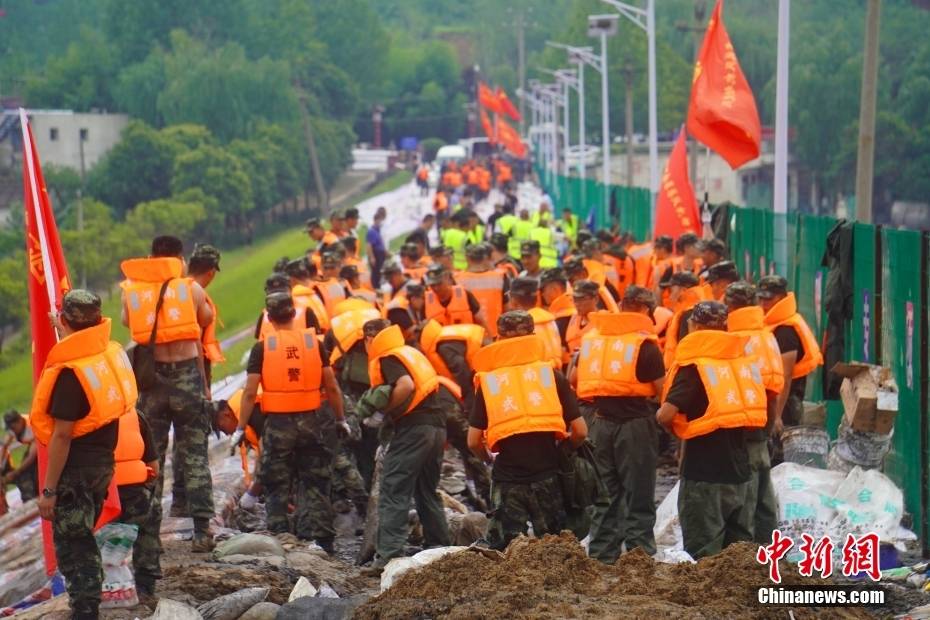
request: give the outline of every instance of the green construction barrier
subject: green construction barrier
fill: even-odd
[[[923,475],[927,470],[927,455],[924,450],[926,426],[923,420],[927,412],[921,397],[921,384],[924,373],[922,361],[925,353],[921,348],[921,328],[925,329],[927,318],[922,303],[922,288],[928,284],[922,281],[923,267],[921,260],[924,241],[921,232],[883,229],[881,239],[882,250],[881,351],[882,364],[892,369],[899,392],[899,412],[896,420],[891,451],[885,459],[884,471],[904,492],[906,508],[913,516],[915,528],[919,533],[926,519],[926,508],[923,504]]]

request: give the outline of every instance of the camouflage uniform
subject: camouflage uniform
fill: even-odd
[[[180,460],[173,462],[173,468],[181,469],[185,485],[189,513],[194,519],[195,531],[205,532],[214,513],[211,475],[208,456],[208,439],[212,424],[211,413],[204,408],[203,381],[196,359],[175,363],[156,363],[158,383],[155,387],[140,394],[137,408],[146,415],[160,459],[160,469],[155,492],[155,499],[153,507],[156,531],[160,529],[162,517],[161,499],[164,485],[164,466],[166,458],[169,430],[174,426],[174,439]]]
[[[467,445],[468,422],[465,416],[460,402],[442,389],[438,392],[446,409],[446,423],[447,443],[455,448],[460,454],[464,464],[466,475],[474,482],[476,490],[481,498],[486,502],[490,500],[491,484],[489,469],[485,463],[471,452]]]
[[[354,404],[347,395],[343,393],[345,419],[351,430],[350,437],[337,440],[337,448],[333,459],[332,496],[343,495],[351,501],[360,515],[364,516],[367,510],[368,496],[365,483],[353,459],[350,445],[360,440],[361,435]],[[334,424],[331,406],[324,407]]]
[[[132,560],[136,585],[141,592],[150,594],[154,592],[155,581],[162,577],[159,560],[162,552],[161,542],[155,519],[156,514],[153,508],[153,499],[155,491],[155,482],[118,486],[121,509],[120,522],[138,526],[138,535],[133,546]]]
[[[540,537],[545,534],[558,534],[563,528],[566,521],[566,516],[561,485],[557,473],[540,481],[522,484],[502,482],[493,482],[491,492],[491,499],[493,508],[488,526],[488,542],[491,548],[503,550],[516,537],[527,532],[527,521],[532,524],[535,536]]]
[[[96,618],[100,602],[103,573],[101,556],[93,534],[93,526],[101,511],[113,473],[113,464],[67,468],[62,471],[57,488],[57,496],[52,527],[54,546],[60,572],[65,578],[72,609],[75,618]]]
[[[323,544],[331,543],[335,535],[333,523],[334,516],[330,499],[333,456],[335,430],[327,430],[326,417],[318,412],[288,414],[282,413],[267,414],[261,440],[262,448],[260,480],[265,489],[266,499],[267,526],[270,531],[280,533],[289,531],[287,512],[292,485],[295,489],[297,509],[295,533],[300,539],[314,539]]]

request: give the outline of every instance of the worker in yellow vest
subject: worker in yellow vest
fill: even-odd
[[[571,246],[574,246],[577,238],[577,234],[580,228],[580,224],[578,216],[574,214],[570,208],[565,208],[562,212],[562,218],[556,221],[556,225],[560,227],[566,238]]]
[[[536,336],[543,342],[544,349],[543,358],[551,363],[554,368],[561,369],[567,358],[567,353],[563,346],[562,338],[554,315],[538,306],[539,296],[539,281],[533,278],[519,277],[511,285],[508,310],[514,311],[518,310],[526,312],[533,318]]]
[[[632,285],[625,292],[620,313],[593,315],[594,329],[583,337],[576,370],[570,377],[580,398],[594,400],[595,415],[590,430],[598,469],[609,496],[609,503],[595,506],[589,549],[589,556],[611,565],[618,559],[623,544],[629,550],[639,547],[649,555],[655,553],[656,545],[653,531],[656,516],[654,499],[658,450],[658,430],[653,419],[658,405],[654,399],[661,392],[665,374],[665,368],[654,331],[651,315],[657,303],[651,290]]]
[[[467,262],[465,256],[465,250],[469,242],[467,228],[468,223],[467,212],[461,211],[449,218],[447,224],[440,233],[440,240],[442,245],[452,250],[452,261],[454,270],[464,270],[467,266]]]
[[[208,525],[214,514],[212,487],[207,450],[207,441],[211,420],[203,411],[203,398],[209,398],[209,387],[206,383],[201,350],[201,334],[213,322],[213,312],[200,285],[186,278],[183,245],[179,238],[161,235],[153,240],[151,257],[122,261],[121,268],[126,279],[122,284],[123,323],[128,326],[133,340],[139,345],[154,344],[155,376],[136,376],[140,383],[139,409],[145,412],[158,448],[161,465],[154,507],[159,528],[161,521],[161,495],[163,487],[164,463],[170,429],[184,458],[173,466],[182,468],[187,500],[184,512],[194,519],[193,550],[199,552],[213,550],[213,538]]]
[[[587,434],[587,428],[579,413],[574,394],[564,375],[543,358],[543,342],[535,336],[533,318],[524,311],[509,311],[501,316],[498,322],[499,341],[482,349],[475,358],[476,380],[475,406],[469,418],[468,444],[474,454],[492,466],[492,516],[486,537],[492,548],[503,549],[516,537],[527,532],[527,522],[531,522],[535,536],[558,533],[566,523],[566,511],[558,471],[559,455],[557,441],[567,441],[574,447],[580,446]]]
[[[534,222],[531,218],[528,209],[520,210],[518,218],[513,222],[509,232],[510,240],[509,249],[512,257],[519,259],[521,248],[523,243],[531,240],[531,232],[535,226]]]
[[[558,253],[555,235],[547,219],[541,218],[536,226],[531,229],[529,236],[531,241],[535,241],[539,244],[540,252],[540,259],[539,264],[542,269],[552,268],[558,266]]]
[[[683,441],[678,508],[685,550],[695,559],[717,554],[731,543],[752,539],[752,507],[748,502],[751,475],[746,440],[746,428],[764,428],[766,421],[766,397],[757,359],[746,352],[747,337],[727,333],[727,309],[722,303],[703,300],[695,306],[689,320],[689,333],[681,341],[663,387],[662,403],[655,420],[669,428]]]
[[[782,276],[772,275],[761,278],[758,283],[758,294],[761,306],[765,313],[765,325],[775,336],[782,356],[785,381],[785,386],[776,405],[774,428],[774,433],[779,436],[783,428],[800,424],[808,375],[823,364],[823,357],[817,340],[808,324],[798,311],[794,293],[788,291],[788,281]]]
[[[759,306],[755,287],[747,282],[736,282],[726,287],[725,300],[728,311],[728,331],[748,338],[747,351],[756,356],[765,388],[767,404],[766,427],[749,429],[746,436],[751,475],[749,496],[747,502],[753,510],[753,540],[763,545],[772,541],[772,532],[777,526],[777,508],[770,474],[771,464],[768,441],[774,422],[774,411],[779,395],[784,390],[784,374],[782,358],[775,336],[764,326],[764,311]]]
[[[100,601],[103,571],[100,552],[94,539],[93,525],[102,512],[113,474],[120,417],[135,410],[137,396],[136,381],[128,359],[120,344],[110,340],[111,321],[101,316],[101,298],[88,291],[77,289],[64,294],[61,313],[54,319],[60,339],[51,349],[35,389],[29,422],[36,440],[47,449],[48,463],[42,480],[38,506],[40,517],[49,521],[59,569],[65,579],[73,617],[97,618]]]

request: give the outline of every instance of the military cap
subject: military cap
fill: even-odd
[[[310,273],[309,267],[305,258],[301,258],[295,259],[287,263],[285,267],[285,273],[289,276],[297,278],[308,277]]]
[[[579,280],[573,284],[573,297],[595,297],[599,296],[599,290],[600,288],[598,284],[589,280]]]
[[[406,286],[406,293],[408,298],[415,297],[424,297],[425,293],[425,288],[423,284],[415,283],[411,283]]]
[[[716,238],[701,242],[701,251],[711,251],[721,256],[727,256],[727,249],[725,244],[720,240]]]
[[[400,273],[403,271],[401,267],[397,262],[392,260],[388,260],[382,265],[381,270],[381,275],[388,275],[392,273]]]
[[[488,255],[487,247],[482,243],[468,245],[466,248],[466,257],[473,260],[481,260],[487,257]]]
[[[284,273],[276,272],[267,277],[264,286],[264,290],[266,294],[275,291],[290,291],[290,278]]]
[[[73,289],[65,293],[62,302],[62,307],[61,314],[70,322],[77,323],[82,325],[95,324],[99,322],[101,318],[101,299],[94,293],[90,291],[82,289]]]
[[[3,419],[6,426],[7,427],[15,423],[23,418],[19,412],[14,409],[10,409],[4,413]]]
[[[539,289],[539,283],[536,278],[530,277],[517,277],[511,282],[510,289],[510,294],[521,296],[531,296],[536,295]]]
[[[708,283],[714,282],[721,279],[728,280],[734,282],[740,278],[735,264],[731,261],[722,261],[713,265],[708,268],[705,278]]]
[[[595,238],[599,241],[606,243],[613,243],[615,239],[613,234],[609,231],[605,229],[601,229],[595,234]]]
[[[440,283],[445,275],[451,273],[442,265],[436,264],[430,266],[425,277],[427,285],[434,285]]]
[[[699,239],[695,233],[691,232],[687,232],[679,236],[676,242],[676,247],[679,252],[683,251],[686,248],[699,243]]]
[[[332,211],[329,216],[330,221],[331,220],[344,220],[345,218],[343,211],[337,209],[337,210]]]
[[[653,247],[657,249],[662,248],[670,252],[673,250],[674,243],[672,237],[668,235],[659,235],[654,241]]]
[[[322,228],[322,224],[319,218],[311,218],[306,221],[305,227],[307,231],[316,228]]]
[[[770,299],[780,295],[786,295],[788,291],[788,282],[784,277],[777,275],[769,275],[761,278],[758,283],[757,288],[758,297],[765,299]]]
[[[359,218],[359,210],[353,207],[345,210],[345,218],[348,219]]]
[[[520,248],[521,256],[524,255],[539,254],[541,250],[540,242],[534,240],[530,240],[522,242]]]
[[[497,320],[497,326],[499,333],[511,336],[519,336],[530,335],[534,333],[535,327],[534,321],[531,315],[525,311],[519,310],[504,312]]]
[[[618,258],[622,260],[627,259],[627,253],[623,246],[617,243],[610,245],[604,253],[612,257]]]
[[[221,254],[219,250],[213,246],[208,244],[198,244],[195,247],[191,255],[191,260],[198,259],[211,262],[214,268],[218,271],[220,271],[220,262]]]
[[[592,238],[591,232],[587,230],[580,230],[576,235],[576,243],[580,246],[586,241]]]
[[[401,246],[399,253],[402,257],[414,258],[415,259],[420,257],[420,252],[419,248],[416,244],[412,243],[406,243]]]
[[[542,271],[539,277],[539,283],[540,287],[544,286],[547,284],[556,282],[566,284],[567,278],[563,270],[559,268],[550,268]]]
[[[581,258],[574,258],[564,262],[563,265],[566,274],[570,276],[579,272],[587,270]]]
[[[719,329],[726,329],[727,323],[727,308],[724,304],[714,301],[702,301],[695,305],[690,316],[690,320],[699,325]]]
[[[293,300],[290,291],[272,291],[265,296],[265,306],[267,311],[272,314],[283,311],[294,306]]]
[[[654,293],[650,289],[635,285],[631,285],[626,288],[622,300],[622,306],[643,306],[651,309],[656,307],[656,301]]]
[[[391,326],[390,321],[382,318],[368,320],[363,326],[363,332],[364,336],[369,337],[375,336],[385,329]]]
[[[738,281],[729,284],[725,291],[725,296],[724,301],[728,306],[739,307],[755,306],[758,302],[756,288],[748,282],[744,281]]]
[[[430,257],[437,258],[442,257],[447,255],[451,255],[455,252],[449,246],[440,245],[430,248],[429,253]]]
[[[490,244],[496,249],[500,251],[506,251],[508,247],[509,240],[508,236],[499,232],[495,232],[497,233],[493,233],[490,239]]]
[[[681,271],[673,274],[670,279],[664,282],[660,283],[660,287],[666,288],[673,286],[680,286],[686,288],[688,288],[699,285],[699,278],[694,273],[686,271]]]
[[[341,257],[335,252],[327,252],[322,255],[321,263],[323,267],[333,267],[338,266],[341,261]]]
[[[340,269],[339,277],[343,279],[350,280],[359,277],[359,273],[357,265],[345,265]]]
[[[589,239],[580,246],[582,251],[586,257],[590,258],[600,251],[600,247],[598,239]]]

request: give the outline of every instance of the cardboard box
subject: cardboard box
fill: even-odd
[[[801,421],[801,425],[819,428],[825,428],[826,424],[826,409],[824,404],[805,401],[803,403],[803,411]]]
[[[851,363],[838,363],[832,368],[832,372],[844,377],[840,392],[847,424],[854,430],[886,435],[892,431],[898,410],[898,397],[897,390],[889,369],[863,363],[853,362]]]

